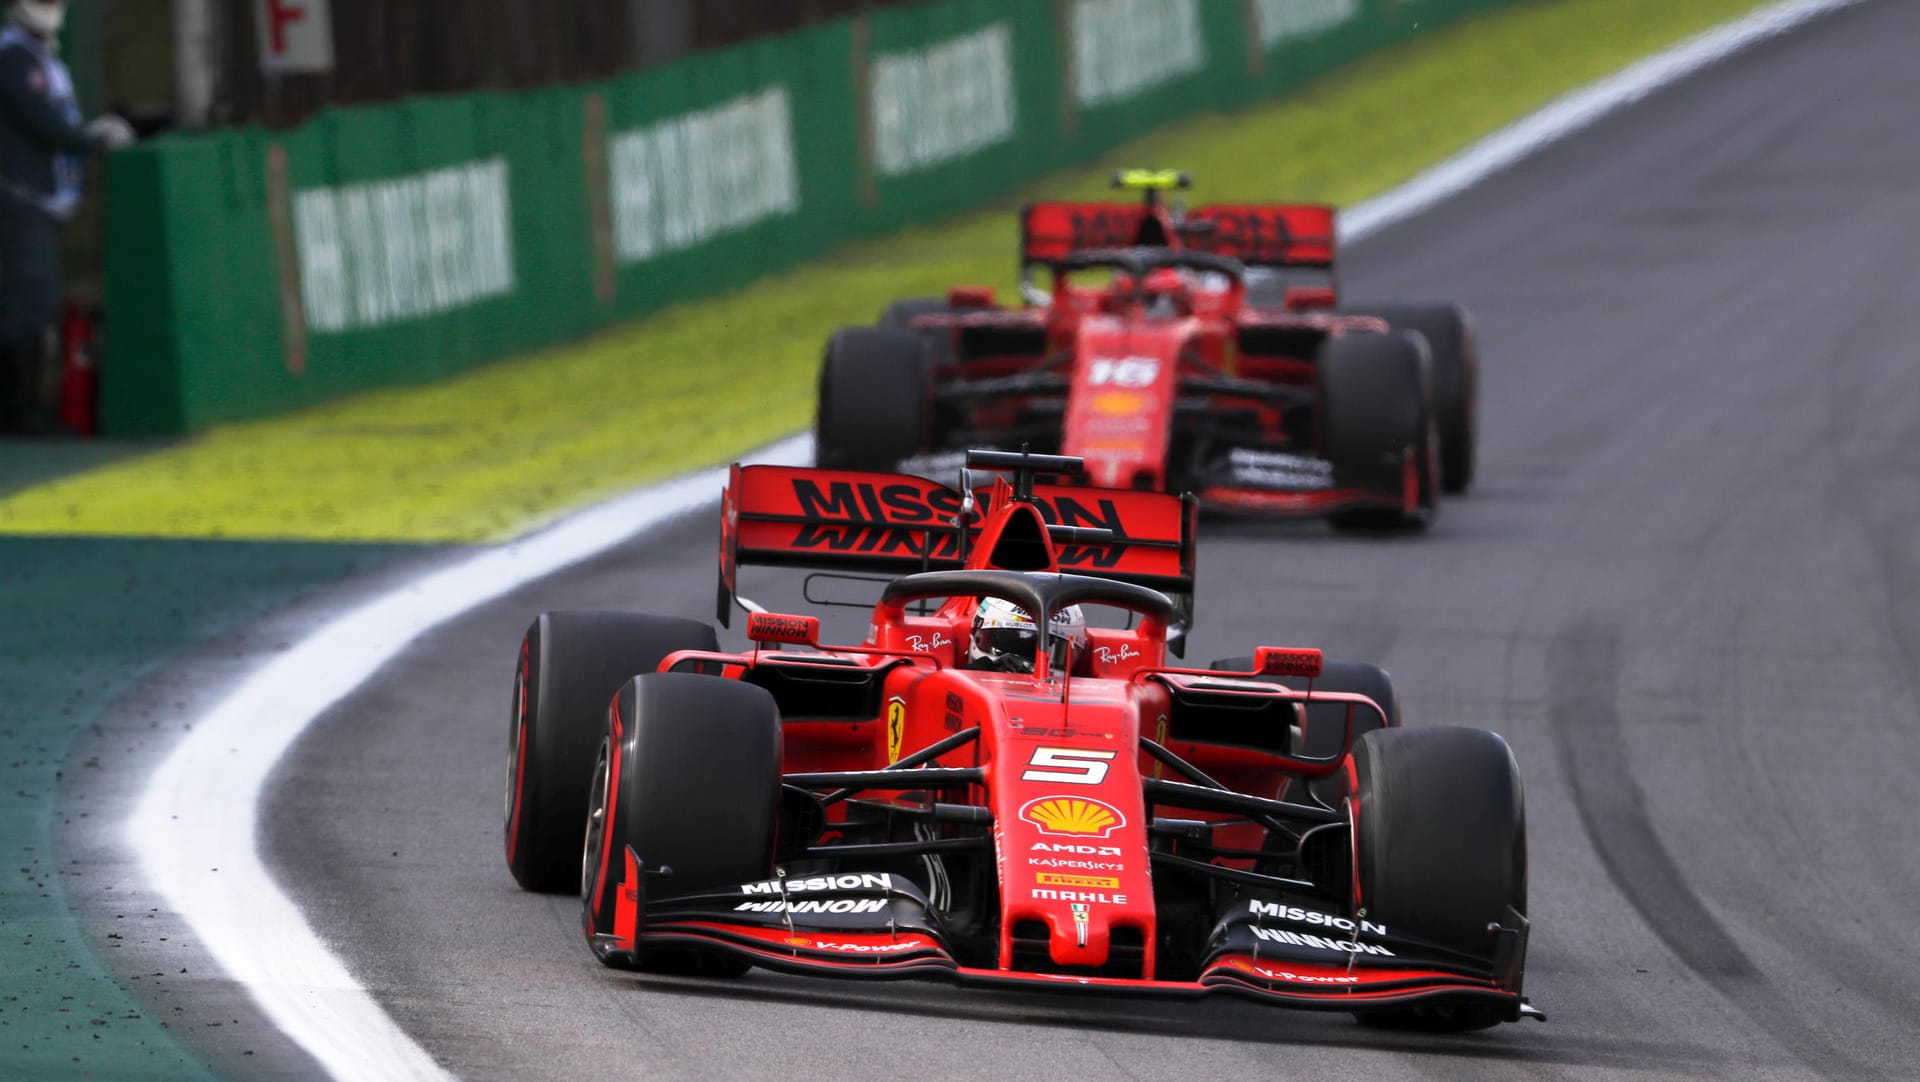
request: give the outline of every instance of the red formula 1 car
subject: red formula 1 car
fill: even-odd
[[[1195,503],[1160,493],[1035,484],[1034,473],[1078,474],[1077,460],[974,452],[968,462],[1015,477],[952,489],[912,476],[758,466],[736,467],[723,502],[721,615],[735,604],[735,572],[744,563],[916,571],[883,583],[864,642],[823,647],[816,617],[749,610],[747,653],[718,652],[712,626],[682,619],[602,612],[546,612],[522,642],[513,701],[505,836],[508,865],[525,888],[581,892],[586,938],[597,958],[615,967],[738,976],[751,966],[845,978],[938,978],[1087,992],[1242,995],[1290,1006],[1350,1011],[1370,1019],[1466,1030],[1540,1014],[1520,994],[1527,941],[1525,828],[1520,777],[1505,741],[1481,729],[1399,727],[1387,674],[1371,665],[1325,661],[1318,650],[1256,646],[1249,657],[1195,669],[1176,662],[1192,585]]]
[[[1026,447],[1084,458],[1095,485],[1197,493],[1204,505],[1238,511],[1331,516],[1336,525],[1424,527],[1437,511],[1439,494],[1466,491],[1474,469],[1477,361],[1468,317],[1457,305],[1389,306],[1358,313],[1335,311],[1334,210],[1310,205],[1225,205],[1179,211],[1160,198],[1164,188],[1185,186],[1185,175],[1135,172],[1118,179],[1145,192],[1141,203],[1039,203],[1022,214],[1022,308],[998,307],[989,288],[957,287],[946,298],[897,301],[876,326],[842,329],[828,343],[819,384],[816,435],[821,466],[882,470],[975,446]],[[1051,291],[1031,283],[1035,268],[1052,271]],[[1285,287],[1287,276],[1309,276],[1314,284]]]

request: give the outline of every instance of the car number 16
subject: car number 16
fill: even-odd
[[[1149,386],[1157,379],[1161,363],[1154,357],[1100,358],[1093,360],[1089,375],[1089,384],[1097,386],[1110,384],[1123,387],[1141,388]]]

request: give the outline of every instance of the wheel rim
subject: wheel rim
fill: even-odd
[[[581,894],[583,899],[590,899],[593,891],[593,877],[600,863],[600,859],[610,783],[610,752],[608,740],[603,739],[598,751],[588,803],[589,812],[585,829],[586,833],[582,849]]]

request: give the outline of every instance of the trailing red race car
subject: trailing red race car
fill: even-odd
[[[1336,311],[1334,210],[1315,205],[1229,205],[1180,210],[1161,199],[1163,189],[1186,186],[1185,175],[1133,172],[1116,179],[1145,193],[1141,203],[1033,203],[1022,213],[1022,308],[998,306],[988,287],[955,287],[945,299],[910,299],[892,304],[875,327],[844,328],[829,340],[820,377],[815,432],[821,466],[886,470],[978,446],[1026,447],[1084,458],[1097,485],[1197,493],[1205,506],[1262,513],[1328,515],[1337,526],[1422,528],[1435,516],[1441,493],[1465,492],[1475,470],[1477,359],[1469,319],[1456,305],[1394,305],[1360,312]],[[1052,272],[1050,291],[1032,284],[1036,267]]]
[[[1035,484],[1035,473],[1076,477],[1083,465],[1074,459],[974,452],[969,464],[1014,475],[951,489],[914,476],[736,465],[723,502],[720,613],[725,623],[742,563],[914,571],[884,584],[863,643],[822,647],[817,618],[748,609],[749,652],[719,652],[713,627],[685,619],[606,612],[546,612],[522,641],[513,702],[505,838],[511,872],[529,890],[581,892],[585,935],[596,957],[615,967],[737,976],[752,966],[853,979],[922,977],[1090,992],[1232,994],[1386,1021],[1464,1030],[1540,1014],[1520,994],[1528,933],[1525,823],[1520,776],[1505,741],[1481,729],[1399,727],[1390,681],[1377,666],[1324,660],[1318,650],[1257,646],[1248,657],[1194,669],[1175,662],[1192,602],[1195,503],[1160,493]]]

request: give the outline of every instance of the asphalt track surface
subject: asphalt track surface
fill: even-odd
[[[1456,298],[1477,313],[1484,362],[1482,467],[1478,487],[1420,539],[1336,537],[1317,524],[1206,523],[1193,657],[1244,653],[1255,643],[1315,645],[1391,669],[1410,723],[1482,725],[1511,740],[1528,784],[1534,929],[1527,991],[1553,1018],[1457,1038],[1377,1033],[1347,1019],[1236,1002],[1063,998],[912,983],[855,984],[755,973],[735,982],[636,977],[600,969],[581,943],[576,902],[519,893],[499,857],[509,667],[523,626],[542,608],[608,607],[711,616],[715,525],[705,512],[488,604],[424,637],[313,726],[278,770],[262,816],[268,859],[320,931],[403,1026],[455,1074],[471,1077],[1195,1077],[1906,1076],[1920,1056],[1919,850],[1920,548],[1920,138],[1915,138],[1920,4],[1876,0],[1751,49],[1350,250],[1347,282],[1355,298]],[[763,571],[743,584],[764,603],[792,603],[791,579]],[[262,1069],[301,1073],[299,1055],[258,1034]]]

